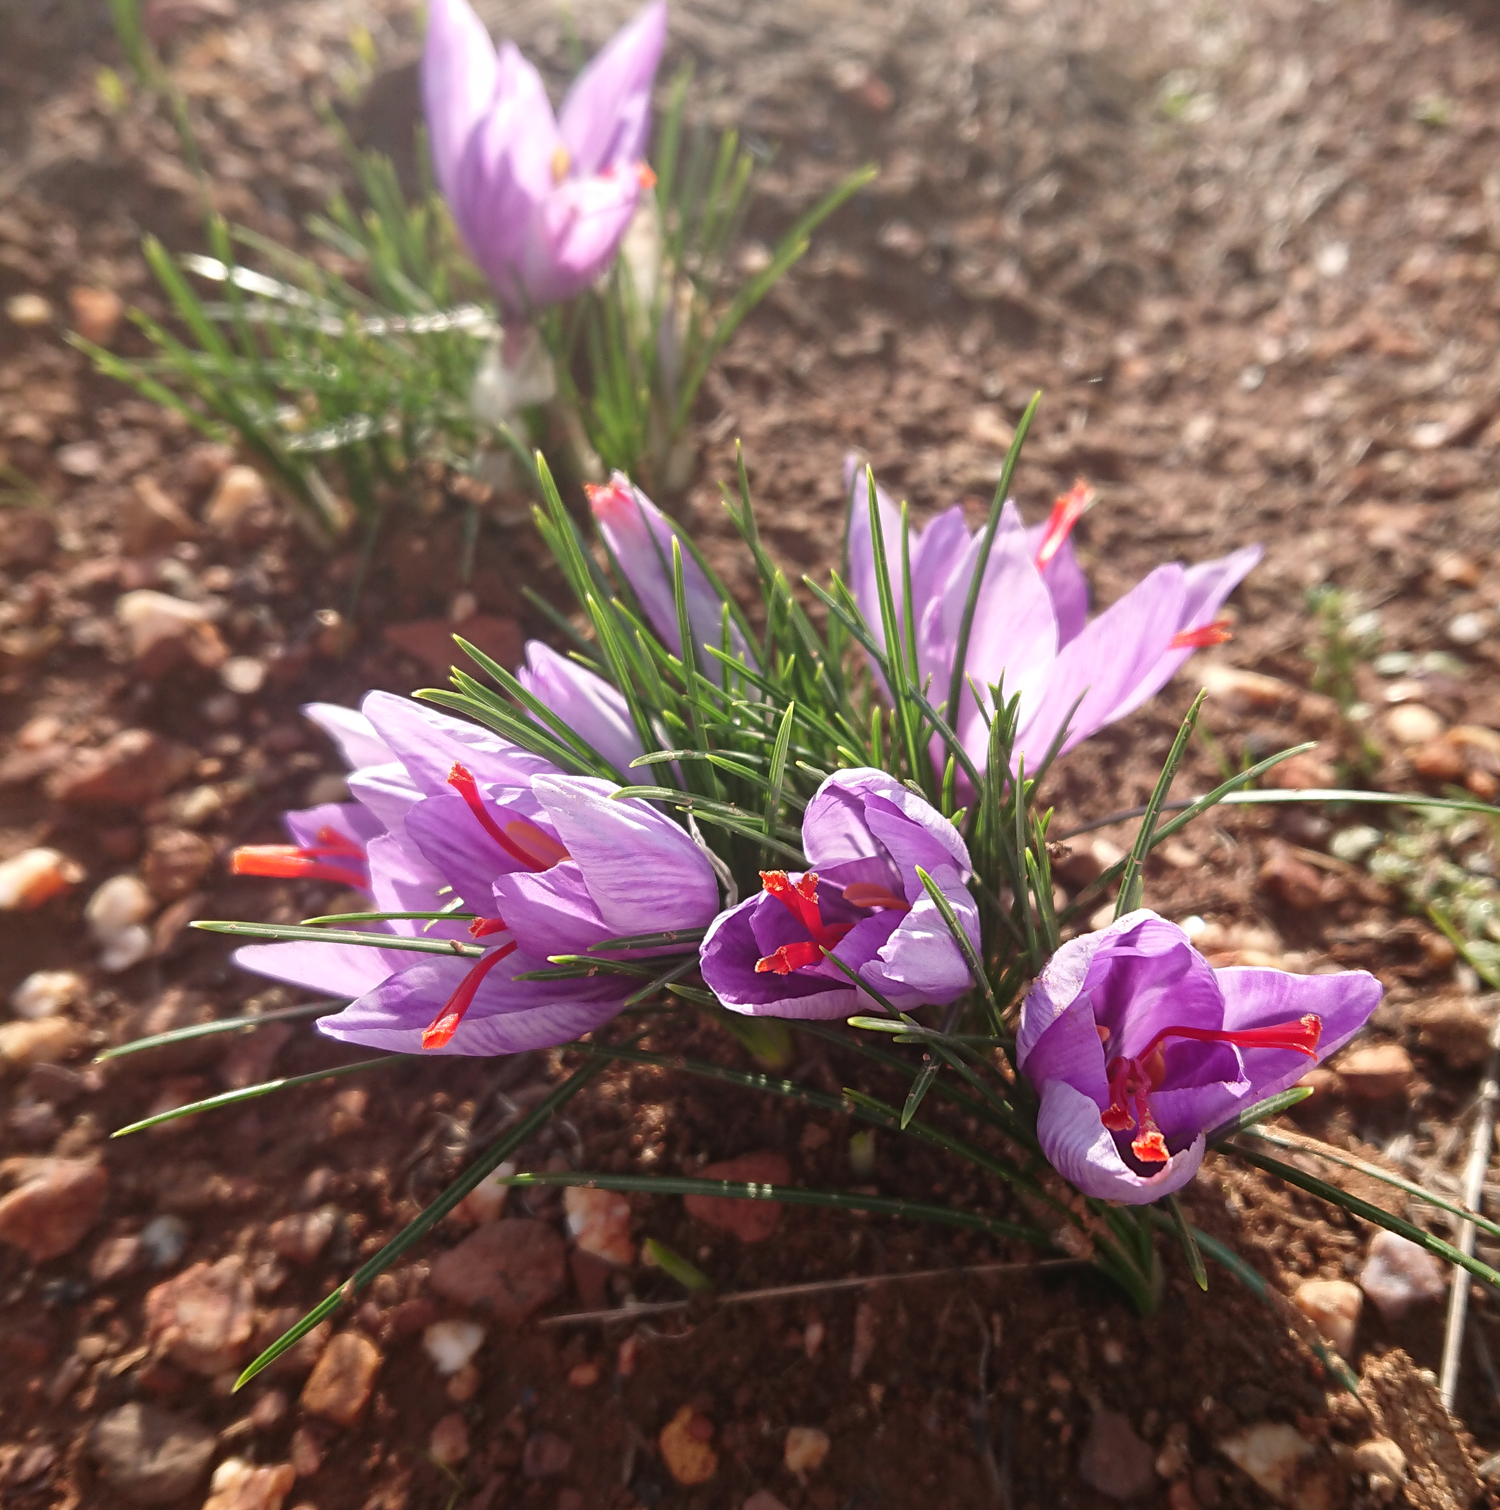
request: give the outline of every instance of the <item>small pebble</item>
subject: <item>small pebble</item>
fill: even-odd
[[[289,1458],[298,1478],[310,1477],[322,1467],[323,1453],[315,1436],[306,1427],[299,1427],[293,1435],[289,1448]]]
[[[220,679],[226,689],[239,696],[249,696],[258,692],[264,684],[267,672],[266,665],[262,660],[248,656],[233,656],[225,660],[219,669]]]
[[[741,1510],[788,1510],[783,1502],[768,1490],[763,1489],[754,1492],[744,1501]]]
[[[1155,1454],[1122,1413],[1101,1408],[1095,1412],[1080,1453],[1078,1475],[1085,1483],[1110,1498],[1125,1500],[1133,1498],[1155,1485]]]
[[[1426,1249],[1397,1234],[1380,1230],[1371,1239],[1368,1258],[1359,1276],[1359,1285],[1387,1321],[1398,1321],[1414,1305],[1444,1299],[1448,1289],[1448,1277],[1443,1265]]]
[[[25,328],[36,328],[50,323],[54,318],[54,311],[50,302],[42,295],[32,292],[22,292],[7,299],[4,307],[7,318],[15,325]]]
[[[472,1399],[477,1392],[481,1379],[478,1369],[471,1362],[464,1365],[449,1378],[445,1392],[450,1401],[456,1404],[462,1404]]]
[[[718,1455],[709,1442],[704,1440],[694,1428],[699,1419],[691,1406],[684,1404],[660,1432],[658,1442],[663,1461],[676,1482],[686,1487],[708,1482],[717,1471]]]
[[[805,1354],[810,1360],[815,1358],[822,1344],[826,1334],[826,1327],[820,1318],[815,1317],[804,1327],[802,1343]]]
[[[615,1192],[581,1187],[567,1187],[564,1191],[564,1205],[569,1229],[579,1250],[617,1266],[629,1265],[635,1260],[635,1249],[630,1236],[631,1207],[624,1196]]]
[[[1379,1503],[1389,1503],[1395,1499],[1408,1477],[1407,1459],[1398,1444],[1388,1438],[1378,1436],[1356,1446],[1350,1458],[1351,1467],[1357,1472],[1365,1474],[1371,1495]]]
[[[546,1431],[538,1431],[529,1436],[523,1448],[521,1468],[525,1477],[535,1479],[555,1476],[566,1472],[571,1462],[573,1451],[572,1443],[554,1433]]]
[[[1359,863],[1381,843],[1383,836],[1379,830],[1366,825],[1356,825],[1335,831],[1328,844],[1329,852],[1336,858],[1349,863]]]
[[[27,850],[0,864],[0,911],[32,910],[69,889],[83,878],[83,870],[55,849],[40,847]]]
[[[0,1200],[0,1242],[20,1249],[35,1264],[72,1252],[99,1217],[108,1193],[109,1179],[104,1166],[90,1160],[50,1159],[34,1161],[34,1173]]]
[[[17,1016],[31,1021],[54,1015],[87,994],[87,982],[77,972],[66,970],[44,970],[34,972],[23,979],[11,994],[10,1005]]]
[[[137,1504],[170,1504],[199,1487],[217,1446],[216,1433],[208,1426],[139,1401],[131,1401],[99,1417],[88,1434],[88,1450],[106,1482],[125,1499]]]
[[[485,1340],[486,1330],[479,1322],[466,1320],[444,1320],[428,1325],[423,1334],[423,1345],[439,1373],[445,1376],[455,1375],[468,1364]]]
[[[581,1389],[592,1388],[599,1380],[601,1373],[599,1365],[591,1360],[576,1365],[569,1371],[568,1380],[571,1387]]]
[[[99,958],[99,966],[108,973],[122,973],[148,957],[153,952],[154,940],[151,931],[143,925],[130,925],[112,937],[102,949]]]
[[[1333,1494],[1342,1488],[1331,1473],[1323,1473],[1324,1466],[1316,1461],[1317,1447],[1290,1424],[1263,1421],[1216,1443],[1220,1451],[1277,1502],[1294,1506],[1330,1505],[1343,1500],[1340,1492],[1336,1501]]]
[[[68,298],[75,328],[86,341],[99,346],[108,347],[118,331],[124,311],[123,301],[117,293],[110,289],[86,286],[76,286],[69,291]]]
[[[309,1264],[317,1259],[338,1227],[340,1213],[336,1207],[325,1206],[310,1212],[295,1213],[272,1224],[269,1230],[270,1243],[276,1253],[299,1264]]]
[[[1298,1285],[1293,1297],[1294,1303],[1341,1355],[1348,1358],[1353,1356],[1354,1344],[1363,1303],[1363,1294],[1357,1285],[1345,1280],[1307,1280]]]
[[[0,1024],[0,1070],[6,1066],[23,1067],[44,1064],[57,1064],[68,1058],[79,1045],[86,1034],[80,1025],[63,1016],[52,1016],[33,1021],[18,1019]]]
[[[783,1460],[786,1468],[799,1478],[819,1468],[827,1456],[830,1446],[828,1434],[818,1428],[794,1426],[788,1430],[784,1448]]]
[[[156,1217],[139,1232],[139,1242],[148,1262],[153,1268],[162,1269],[171,1267],[183,1256],[189,1239],[189,1229],[185,1220],[177,1215],[165,1214]]]
[[[211,1493],[201,1510],[280,1510],[285,1498],[295,1483],[298,1474],[289,1462],[270,1466],[258,1466],[238,1458],[225,1459],[215,1470],[210,1485]]]
[[[476,1225],[497,1220],[501,1214],[510,1189],[508,1179],[516,1173],[516,1166],[507,1160],[500,1165],[467,1194],[455,1210],[455,1215]]]
[[[356,1331],[345,1331],[334,1336],[319,1359],[302,1391],[301,1405],[310,1413],[346,1428],[356,1420],[368,1400],[383,1361],[379,1348],[367,1337]]]
[[[1489,617],[1483,613],[1471,612],[1458,615],[1446,627],[1447,636],[1456,644],[1463,646],[1473,646],[1485,639],[1491,628]]]
[[[690,1216],[710,1227],[731,1233],[747,1244],[762,1241],[771,1236],[779,1223],[782,1207],[781,1202],[727,1197],[693,1195],[684,1197],[684,1205]],[[702,1179],[752,1182],[776,1185],[788,1183],[791,1168],[783,1155],[774,1151],[756,1151],[725,1161],[704,1166],[696,1172]]]
[[[1403,747],[1412,747],[1429,743],[1443,733],[1446,724],[1440,715],[1420,703],[1405,702],[1391,709],[1385,716],[1385,725],[1392,738]]]
[[[95,890],[85,907],[84,915],[96,939],[106,945],[126,929],[145,920],[154,911],[155,902],[144,882],[135,875],[123,874],[112,877]]]
[[[255,1294],[243,1260],[232,1253],[214,1264],[199,1262],[155,1286],[145,1297],[146,1339],[149,1346],[165,1350],[174,1362],[191,1371],[212,1378],[236,1367],[242,1360],[254,1328]]]
[[[1388,1043],[1364,1046],[1347,1053],[1333,1067],[1338,1073],[1347,1094],[1358,1099],[1374,1101],[1394,1098],[1407,1092],[1415,1069],[1408,1054],[1399,1044]]]
[[[463,1416],[456,1411],[441,1418],[433,1427],[429,1441],[429,1453],[434,1460],[442,1465],[450,1467],[462,1461],[469,1455],[470,1445],[467,1425]]]

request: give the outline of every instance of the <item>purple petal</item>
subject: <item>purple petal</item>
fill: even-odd
[[[718,910],[718,884],[708,858],[685,830],[643,801],[614,800],[612,783],[581,777],[540,777],[531,785],[561,841],[581,870],[609,936],[704,927]]]
[[[455,900],[444,891],[446,879],[419,854],[413,852],[392,836],[385,835],[371,841],[368,850],[374,911],[440,911]],[[469,940],[467,924],[462,921],[447,923],[413,919],[395,919],[382,924],[391,931],[402,935]]]
[[[384,765],[363,767],[351,772],[348,782],[351,793],[387,831],[399,832],[412,805],[421,799],[422,793],[399,762],[392,761]]]
[[[1023,701],[1023,728],[1016,744],[1029,769],[1040,763],[1077,702],[1062,749],[1067,751],[1113,720],[1124,700],[1152,671],[1166,650],[1180,620],[1185,592],[1182,567],[1172,564],[1158,568],[1092,622],[1058,653],[1045,692],[1029,709]]]
[[[1070,538],[1064,540],[1041,573],[1042,580],[1051,598],[1058,627],[1059,648],[1075,638],[1087,622],[1089,591],[1087,581],[1077,560],[1072,542]],[[1044,522],[1027,529],[1027,546],[1034,559],[1049,526]]]
[[[326,733],[336,744],[345,763],[351,770],[386,764],[394,759],[393,753],[379,736],[367,718],[361,712],[330,703],[311,703],[302,706],[301,713]]]
[[[541,201],[530,222],[521,263],[521,277],[530,303],[545,307],[573,297],[593,283],[617,251],[633,217],[640,193],[640,181],[635,171],[624,169],[617,172],[561,182]]]
[[[582,953],[605,938],[624,936],[604,923],[578,864],[565,861],[544,872],[516,871],[495,879],[493,891],[497,911],[529,953],[545,959],[560,954]]]
[[[877,914],[882,917],[900,917],[897,925],[879,952],[878,961],[863,965],[860,974],[898,1009],[908,1010],[922,1005],[945,1005],[975,985],[963,955],[933,901],[924,895],[904,914]],[[978,910],[966,886],[942,888],[961,925],[977,949],[979,942]],[[837,952],[843,954],[842,942]]]
[[[1048,1080],[1042,1087],[1037,1132],[1043,1151],[1054,1168],[1086,1196],[1143,1205],[1182,1188],[1195,1174],[1206,1150],[1202,1133],[1187,1148],[1176,1153],[1151,1176],[1142,1176],[1126,1165],[1113,1136],[1103,1125],[1099,1105],[1089,1096],[1064,1080]]]
[[[622,166],[643,160],[651,122],[651,90],[667,35],[667,6],[664,0],[655,0],[619,31],[576,78],[560,108],[559,135],[571,153],[574,173],[585,177],[610,166]]]
[[[311,939],[243,946],[232,954],[235,964],[250,971],[314,991],[337,996],[357,997],[383,982],[410,954],[357,945],[323,943]]]
[[[313,848],[319,845],[318,835],[325,829],[330,829],[362,848],[383,831],[384,827],[376,816],[358,803],[322,803],[314,808],[284,812],[283,821],[294,844],[302,848]]]
[[[496,877],[526,868],[494,840],[458,793],[450,790],[418,802],[407,816],[405,831],[414,846],[471,911],[489,916]],[[534,822],[542,815],[528,788],[481,788],[489,812],[502,827],[510,818],[519,817]]]
[[[498,74],[495,50],[484,27],[465,0],[430,0],[421,71],[422,93],[435,177],[445,198],[453,205],[457,191],[459,162],[473,130],[494,101]]]
[[[845,555],[846,582],[875,643],[889,656],[890,649],[885,640],[869,508],[869,474],[852,453],[845,460],[845,483],[848,501]],[[883,541],[892,580],[892,597],[898,625],[903,624],[906,606],[900,564],[901,519],[899,510],[885,491],[877,486],[876,497]],[[883,676],[876,666],[871,670],[882,691],[889,695]]]
[[[748,1015],[809,1019],[843,1018],[861,1009],[878,1010],[877,1004],[857,990],[834,966],[825,964],[816,970],[796,970],[786,975],[755,972],[755,961],[784,944],[805,939],[807,933],[780,902],[762,892],[718,915],[700,947],[700,968],[705,982],[726,1008]]]
[[[407,770],[416,786],[428,795],[451,791],[447,781],[454,762],[465,764],[480,786],[527,786],[532,776],[555,772],[553,764],[474,724],[442,713],[418,701],[384,692],[372,692],[365,697],[361,709]]]
[[[629,764],[643,752],[623,696],[609,683],[536,639],[526,644],[526,665],[517,670],[517,678],[525,689],[563,719],[592,748],[627,778],[646,785],[654,779],[647,768],[631,773]]]

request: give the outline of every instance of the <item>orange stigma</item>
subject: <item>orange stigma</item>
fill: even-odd
[[[481,958],[469,972],[422,1034],[422,1048],[427,1049],[443,1048],[451,1041],[489,971],[518,947],[514,940]]]
[[[1170,649],[1198,649],[1227,642],[1233,638],[1232,623],[1228,618],[1221,618],[1207,625],[1177,633],[1170,642]]]
[[[365,868],[367,861],[364,848],[332,827],[326,826],[317,831],[314,846],[303,847],[287,844],[240,846],[230,854],[231,873],[264,877],[326,880],[360,890],[369,890],[369,880]]]
[[[1069,492],[1056,498],[1042,535],[1034,560],[1038,571],[1045,569],[1069,537],[1079,520],[1096,499],[1095,491],[1083,480],[1078,479]]]

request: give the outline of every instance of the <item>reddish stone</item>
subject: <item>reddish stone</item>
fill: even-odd
[[[445,677],[454,664],[474,668],[453,640],[456,633],[509,670],[519,663],[522,651],[522,633],[516,620],[485,614],[477,614],[456,625],[445,619],[425,620],[387,626],[384,632],[386,639],[399,650],[419,661],[436,676]]]
[[[567,1277],[565,1245],[560,1235],[544,1222],[528,1219],[507,1219],[482,1225],[455,1247],[438,1257],[429,1276],[432,1289],[445,1298],[492,1313],[499,1321],[517,1326],[563,1290]]]
[[[48,794],[66,804],[77,806],[141,806],[164,794],[192,770],[198,758],[192,749],[147,730],[127,728],[101,747],[80,752],[48,782]]]
[[[108,1193],[108,1177],[104,1168],[91,1160],[35,1160],[21,1186],[0,1200],[0,1240],[21,1249],[34,1264],[71,1252],[98,1218]]]
[[[771,1237],[779,1222],[783,1205],[775,1201],[695,1195],[684,1197],[684,1204],[689,1214],[709,1226],[732,1234],[748,1244]],[[790,1167],[785,1157],[774,1151],[763,1150],[749,1153],[699,1169],[698,1176],[704,1179],[784,1185],[790,1180]]]
[[[241,1362],[253,1328],[254,1291],[240,1258],[232,1254],[214,1264],[197,1263],[148,1292],[145,1302],[148,1343],[163,1347],[178,1364],[194,1372],[214,1377]]]

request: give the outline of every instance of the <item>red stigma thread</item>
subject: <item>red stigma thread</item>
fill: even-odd
[[[1059,496],[1054,503],[1034,559],[1037,570],[1044,570],[1063,545],[1082,516],[1096,499],[1095,491],[1083,480],[1078,479],[1068,493]]]
[[[512,819],[502,828],[486,806],[473,775],[461,764],[455,763],[449,773],[448,782],[458,792],[484,829],[510,857],[529,870],[545,871],[569,856],[566,850],[536,825],[523,818]]]
[[[1164,1070],[1160,1048],[1169,1037],[1201,1042],[1224,1042],[1244,1048],[1291,1050],[1314,1059],[1321,1034],[1321,1019],[1310,1013],[1297,1021],[1235,1031],[1172,1026],[1161,1030],[1138,1056],[1115,1058],[1106,1069],[1112,1101],[1101,1115],[1102,1124],[1111,1131],[1122,1132],[1139,1128],[1130,1146],[1136,1157],[1147,1163],[1165,1163],[1170,1156],[1149,1104],[1150,1093],[1161,1086]]]
[[[1177,633],[1170,642],[1170,649],[1196,649],[1224,643],[1233,638],[1232,621],[1223,617],[1207,625]]]
[[[817,898],[818,874],[809,870],[794,884],[785,871],[761,872],[764,891],[781,902],[811,935],[811,940],[795,942],[778,948],[774,953],[756,960],[755,972],[785,975],[796,969],[820,963],[825,948],[832,949],[850,930],[853,924],[828,924],[823,920]]]
[[[264,877],[326,880],[361,890],[369,890],[369,880],[364,868],[367,862],[364,848],[328,825],[317,831],[314,846],[275,845],[241,846],[230,855],[231,873]]]
[[[422,1034],[422,1048],[433,1049],[444,1047],[451,1041],[482,983],[491,969],[519,947],[514,940],[479,959]]]

